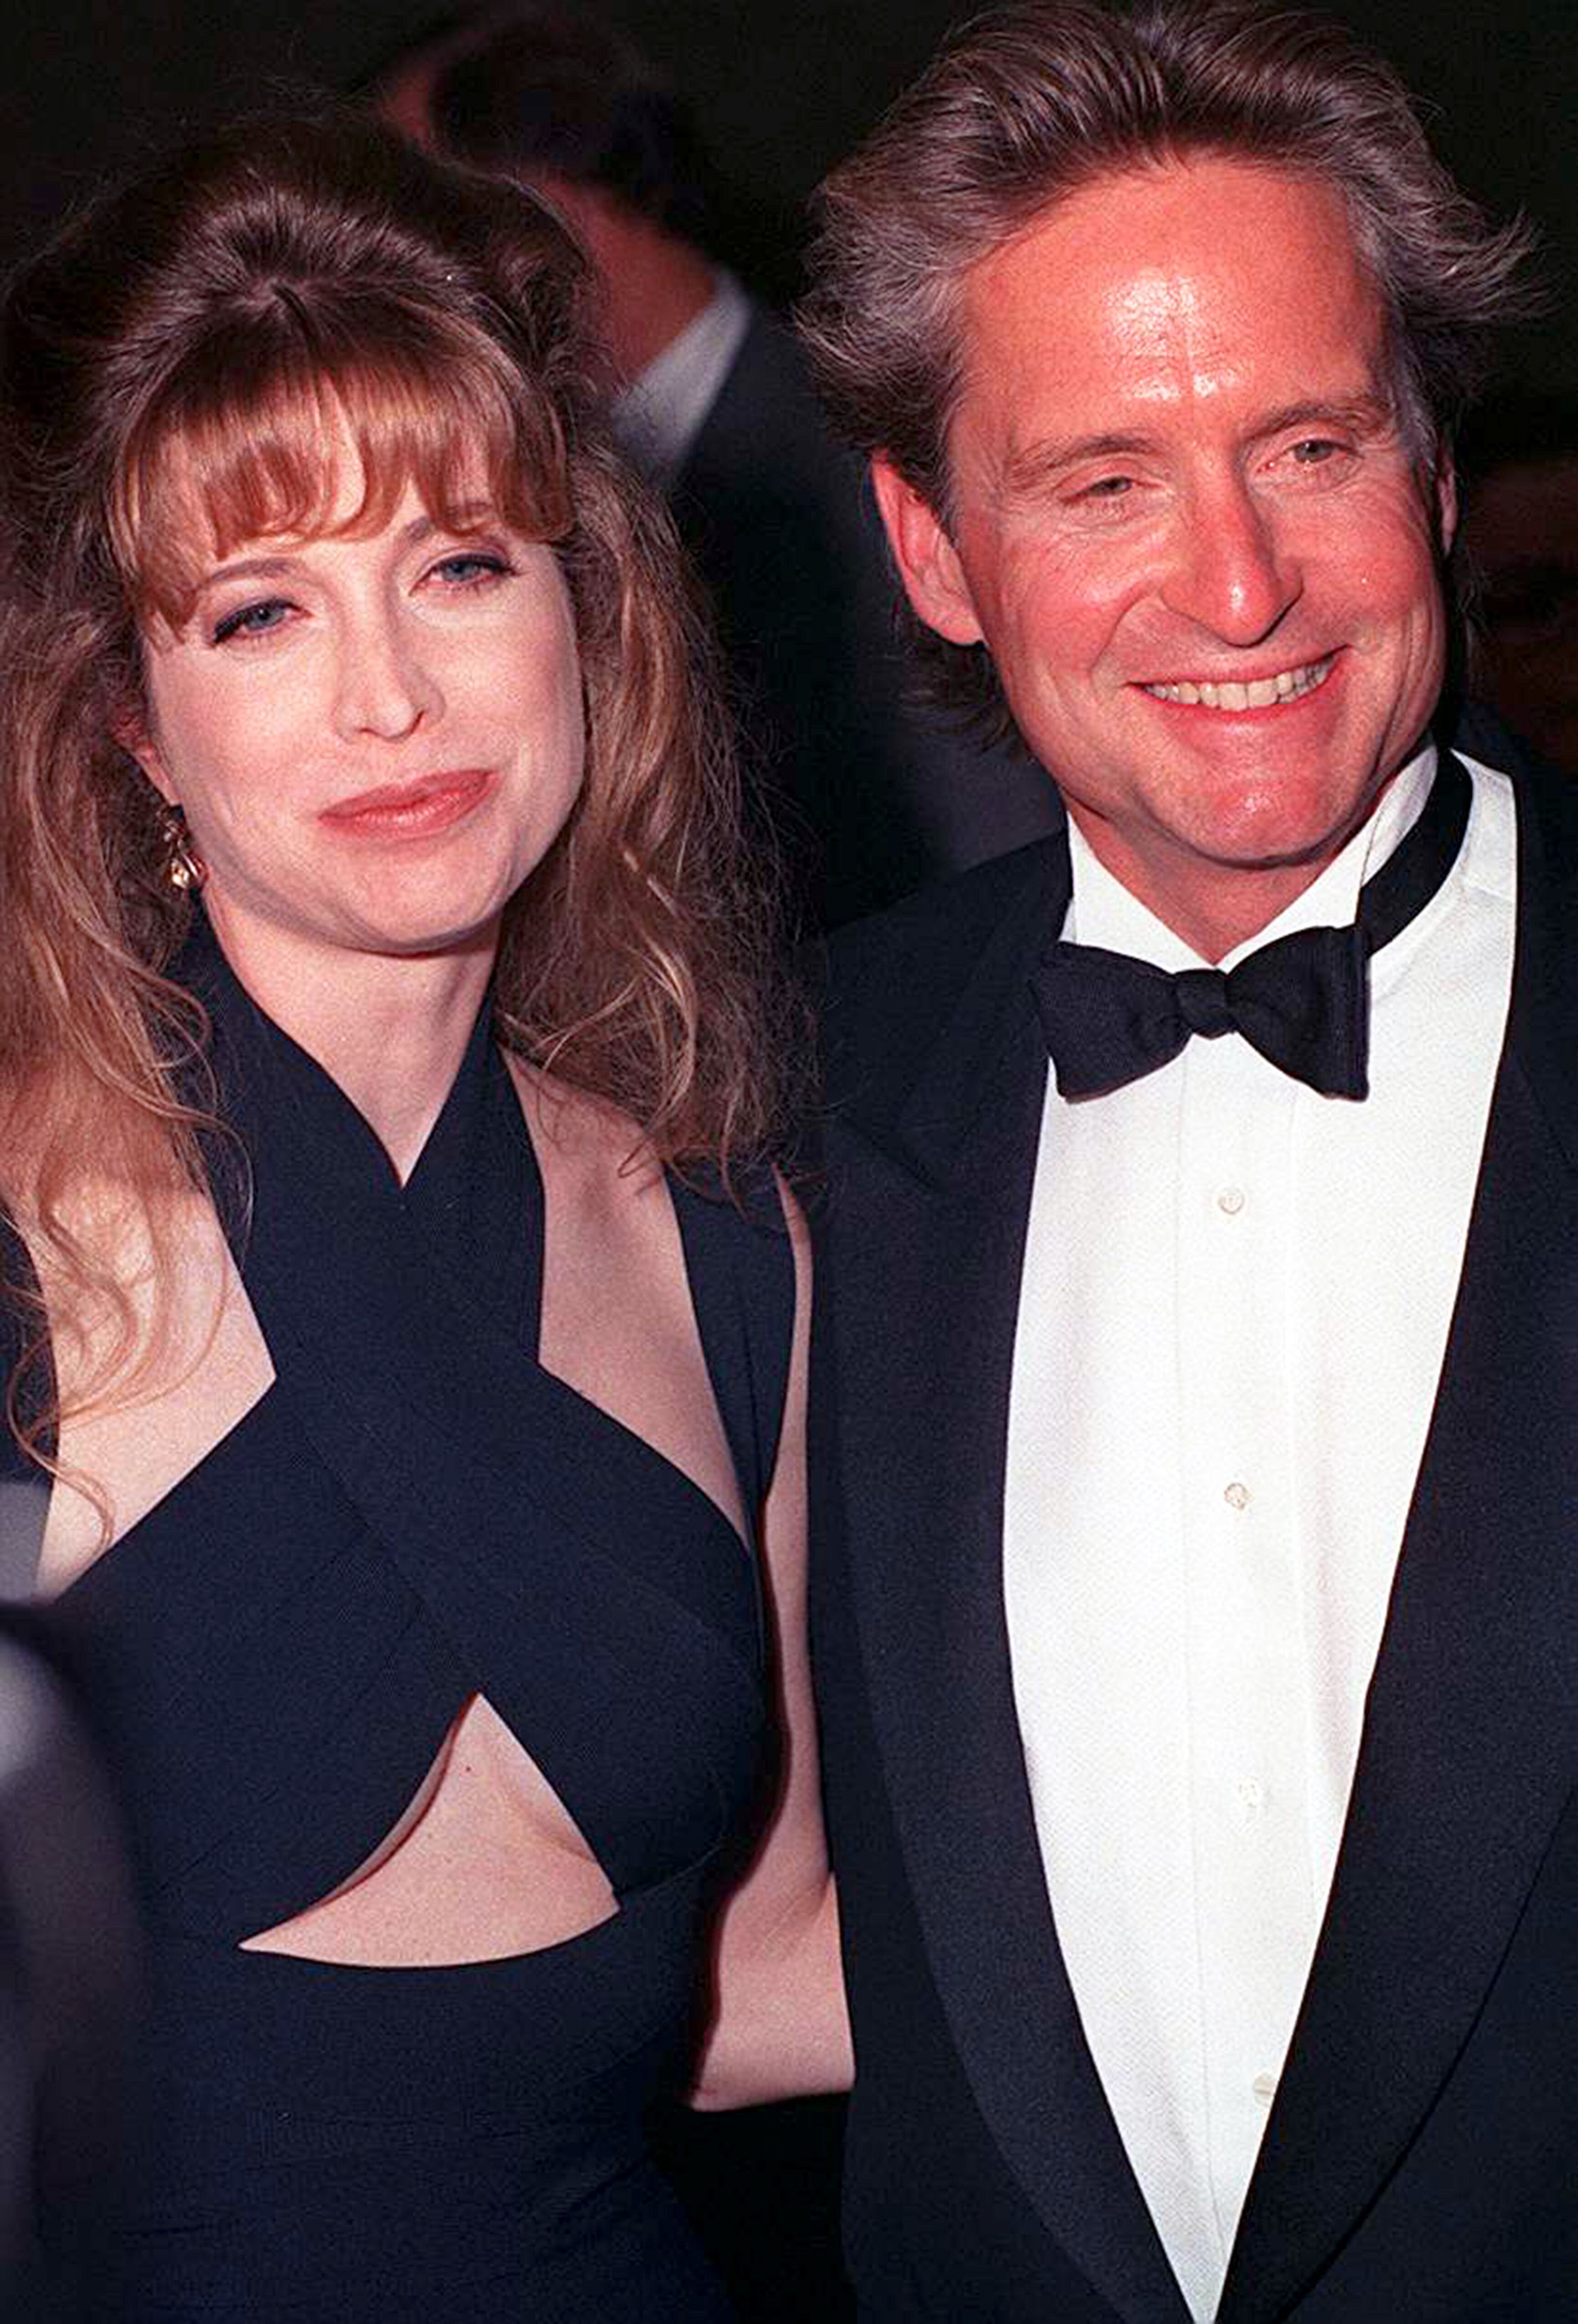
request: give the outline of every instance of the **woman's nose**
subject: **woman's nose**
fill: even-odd
[[[427,721],[430,723],[443,708],[443,695],[418,633],[408,624],[387,615],[354,625],[344,637],[339,661],[337,708],[337,728],[348,738],[365,734],[396,742]]]

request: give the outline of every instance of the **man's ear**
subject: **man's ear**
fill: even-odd
[[[911,605],[920,620],[949,641],[962,646],[979,642],[983,635],[955,548],[929,503],[903,478],[883,455],[877,454],[871,462],[872,485],[903,586]]]

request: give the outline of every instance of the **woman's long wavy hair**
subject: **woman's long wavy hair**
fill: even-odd
[[[588,757],[583,790],[565,832],[506,910],[495,984],[495,1018],[506,1045],[632,1116],[662,1162],[723,1172],[771,1139],[787,1047],[772,971],[771,881],[741,853],[733,755],[669,521],[610,449],[587,263],[551,214],[520,190],[435,165],[369,121],[343,115],[243,123],[193,147],[78,217],[10,286],[0,327],[0,1194],[54,1283],[51,1316],[107,1299],[124,1327],[106,1370],[117,1377],[136,1337],[106,1237],[86,1239],[73,1221],[105,1190],[167,1250],[175,1202],[199,1179],[196,1116],[177,1091],[205,1032],[198,1005],[168,973],[187,932],[191,903],[170,881],[161,803],[123,741],[144,731],[141,638],[152,622],[186,618],[202,560],[260,535],[309,532],[328,521],[335,476],[327,447],[347,428],[366,481],[356,525],[381,525],[410,483],[439,521],[464,529],[481,469],[497,511],[558,554],[573,604],[585,691]],[[13,1421],[36,1444],[55,1416],[25,1365],[11,1387]],[[32,1309],[36,1358],[43,1336],[37,1286],[11,1283],[10,1296]]]

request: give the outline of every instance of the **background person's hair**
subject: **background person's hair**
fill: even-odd
[[[573,604],[588,724],[586,782],[563,834],[506,909],[494,995],[502,1038],[567,1081],[629,1111],[666,1162],[724,1167],[761,1147],[773,1130],[783,1054],[769,1019],[771,912],[740,848],[734,763],[669,520],[609,448],[597,354],[582,323],[590,276],[577,246],[542,207],[514,189],[433,164],[375,123],[335,115],[244,123],[203,142],[90,208],[15,279],[0,316],[0,1194],[70,1306],[108,1302],[121,1326],[109,1372],[142,1362],[125,1287],[72,1224],[90,1185],[161,1236],[198,1170],[197,1119],[179,1100],[180,1074],[203,1035],[199,1011],[167,974],[189,921],[190,899],[170,883],[161,802],[122,741],[143,730],[142,630],[186,613],[203,558],[259,531],[309,530],[327,520],[334,479],[326,452],[342,421],[360,451],[368,489],[357,522],[383,522],[409,480],[440,520],[464,525],[479,478],[508,521],[556,549]],[[20,1375],[9,1390],[35,1444],[49,1434],[51,1397]],[[36,1286],[10,1286],[42,1342]]]
[[[1341,195],[1386,308],[1395,393],[1422,462],[1433,467],[1487,373],[1491,327],[1532,311],[1522,272],[1534,235],[1522,220],[1492,228],[1432,153],[1405,88],[1392,69],[1340,24],[1305,11],[1269,12],[1244,0],[1150,0],[1123,15],[1082,0],[1021,0],[967,23],[818,193],[819,226],[799,320],[828,409],[857,450],[883,453],[946,524],[951,515],[947,439],[962,378],[963,280],[970,268],[1053,203],[1103,176],[1205,152],[1324,181]],[[1013,724],[984,647],[951,645],[915,621],[911,625],[934,695],[980,724],[1011,733]]]
[[[706,245],[713,229],[710,168],[689,114],[669,81],[619,29],[587,10],[521,4],[483,19],[475,38],[457,35],[453,51],[437,72],[428,106],[438,150],[484,171],[503,174],[547,171],[572,183],[601,189],[678,238]]]

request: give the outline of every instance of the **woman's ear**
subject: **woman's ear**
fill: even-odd
[[[110,723],[114,741],[136,761],[152,786],[169,806],[180,804],[158,745],[151,732],[145,710],[140,705],[129,706]]]

